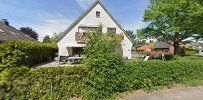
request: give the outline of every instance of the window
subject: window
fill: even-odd
[[[107,28],[107,33],[115,33],[116,35],[116,28]]]
[[[98,11],[96,11],[96,18],[100,18],[100,12]]]

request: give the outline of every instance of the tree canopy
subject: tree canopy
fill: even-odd
[[[36,31],[29,27],[23,27],[19,29],[21,30],[20,31],[35,39],[38,40],[39,35],[38,34]]]
[[[51,39],[50,39],[49,35],[46,35],[43,40],[43,43],[51,43]]]
[[[133,42],[134,45],[137,45],[136,38],[136,36],[133,31],[129,30],[127,30],[125,31],[128,36],[130,37]]]
[[[62,34],[63,33],[54,33],[52,37],[51,38],[51,43],[57,43],[59,39]]]
[[[134,31],[128,30],[125,31],[128,36],[133,40],[137,39],[136,38],[136,35],[132,32]]]
[[[141,34],[145,37],[150,37],[160,39],[173,45],[175,49],[174,51],[175,55],[178,47],[179,47],[178,43],[183,40],[189,37],[191,37],[195,34],[197,34],[201,36],[203,33],[203,8],[202,1],[200,0],[151,0],[151,2],[149,6],[146,10],[144,16],[144,22],[148,22],[150,24],[145,28],[140,30],[139,33]],[[167,41],[172,41],[172,44],[171,42]]]

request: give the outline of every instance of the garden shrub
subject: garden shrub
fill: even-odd
[[[66,100],[72,97],[83,97],[83,99],[107,99],[112,98],[113,94],[119,93],[126,92],[130,90],[145,89],[150,90],[162,86],[170,86],[174,84],[186,84],[192,81],[198,81],[203,80],[203,64],[202,60],[182,60],[180,61],[172,61],[168,62],[158,61],[145,61],[147,62],[139,61],[126,61],[123,66],[118,67],[113,65],[111,66],[107,64],[105,65],[99,62],[94,66],[99,68],[93,68],[92,66],[92,71],[86,67],[67,67],[45,68],[41,68],[37,70],[30,69],[26,67],[13,67],[9,69],[6,69],[0,73],[0,99],[12,99],[16,100],[27,99],[33,99],[62,100]],[[123,64],[121,63],[115,63],[118,64]],[[112,57],[108,59],[113,59]],[[115,58],[116,60],[120,60]]]
[[[52,60],[55,52],[57,52],[57,47],[52,45],[44,44],[36,42],[32,42],[18,41],[15,41],[11,42],[5,42],[0,44],[0,63],[5,66],[7,67],[16,66],[28,66],[30,67],[35,65],[41,63]]]
[[[193,49],[192,47],[190,48],[186,48],[185,52],[186,50],[186,55],[196,55],[200,52],[199,51],[198,49]]]
[[[88,69],[88,76],[86,80],[86,87],[83,93],[83,99],[92,100],[104,99],[113,97],[113,95],[119,92],[121,92],[128,88],[124,85],[128,85],[123,81],[125,79],[124,75],[124,71],[123,67],[124,63],[121,54],[115,49],[122,45],[121,44],[119,38],[117,35],[109,33],[104,34],[99,30],[97,31],[91,32],[87,34],[88,40],[86,44],[85,50],[85,56],[84,63],[85,65]]]
[[[38,70],[31,70],[26,67],[12,67],[14,68],[4,70],[0,75],[0,99],[5,100],[3,99],[10,100],[20,100],[25,99],[38,100],[42,99],[51,100],[66,100],[71,97],[76,97],[81,96],[81,91],[83,90],[84,86],[84,77],[86,77],[87,73],[87,68],[83,67],[67,67],[47,68],[42,68]]]
[[[165,55],[164,54],[165,60],[170,61],[168,60],[173,60],[174,56],[175,55],[170,54],[166,54]]]
[[[0,45],[0,56],[2,60],[0,68],[5,68],[4,70],[0,69],[0,99],[18,100],[25,99],[45,99],[64,100],[68,99],[72,97],[81,97],[84,99],[93,100],[104,99],[112,99],[118,93],[126,92],[131,90],[140,89],[145,89],[150,90],[160,86],[169,86],[175,84],[184,84],[193,80],[203,80],[203,59],[200,57],[189,57],[185,60],[172,61],[168,62],[164,61],[124,61],[120,53],[116,52],[116,48],[121,45],[118,38],[112,34],[108,34],[104,35],[100,32],[93,32],[87,35],[89,39],[87,42],[85,50],[86,56],[84,63],[84,67],[80,66],[76,67],[65,67],[45,68],[41,68],[37,70],[31,69],[27,67],[19,67],[21,65],[29,65],[29,60],[33,65],[36,63],[40,63],[35,59],[40,59],[40,61],[46,61],[50,56],[53,52],[47,50],[55,50],[54,47],[48,46],[44,44],[37,43],[23,42],[9,42]],[[44,52],[49,52],[44,54],[39,51]],[[35,53],[40,54],[35,56],[34,52]],[[14,65],[18,66],[17,68]],[[45,55],[45,57],[41,56]]]

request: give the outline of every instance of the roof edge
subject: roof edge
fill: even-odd
[[[91,6],[80,16],[69,26],[70,27],[66,29],[60,37],[58,41],[57,42],[57,43],[63,39],[68,33],[69,32],[84,18],[97,4],[100,4],[101,6],[112,19],[116,24],[124,33],[126,36],[132,43],[133,45],[133,40],[130,38],[122,27],[118,22],[106,8],[101,2],[100,0],[96,0],[92,5],[93,6]]]
[[[72,29],[86,16],[97,4],[101,1],[97,0],[87,9],[87,10],[83,12],[83,14],[76,19],[63,33],[59,38],[60,39],[56,42],[58,42],[65,37],[68,33],[69,31],[70,33],[71,29]]]

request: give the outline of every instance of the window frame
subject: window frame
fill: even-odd
[[[109,32],[115,33],[116,35],[117,29],[114,27],[107,27],[107,34]],[[116,32],[114,32],[114,31],[115,31]]]
[[[100,11],[96,11],[96,18],[100,18],[101,16],[101,12]]]

